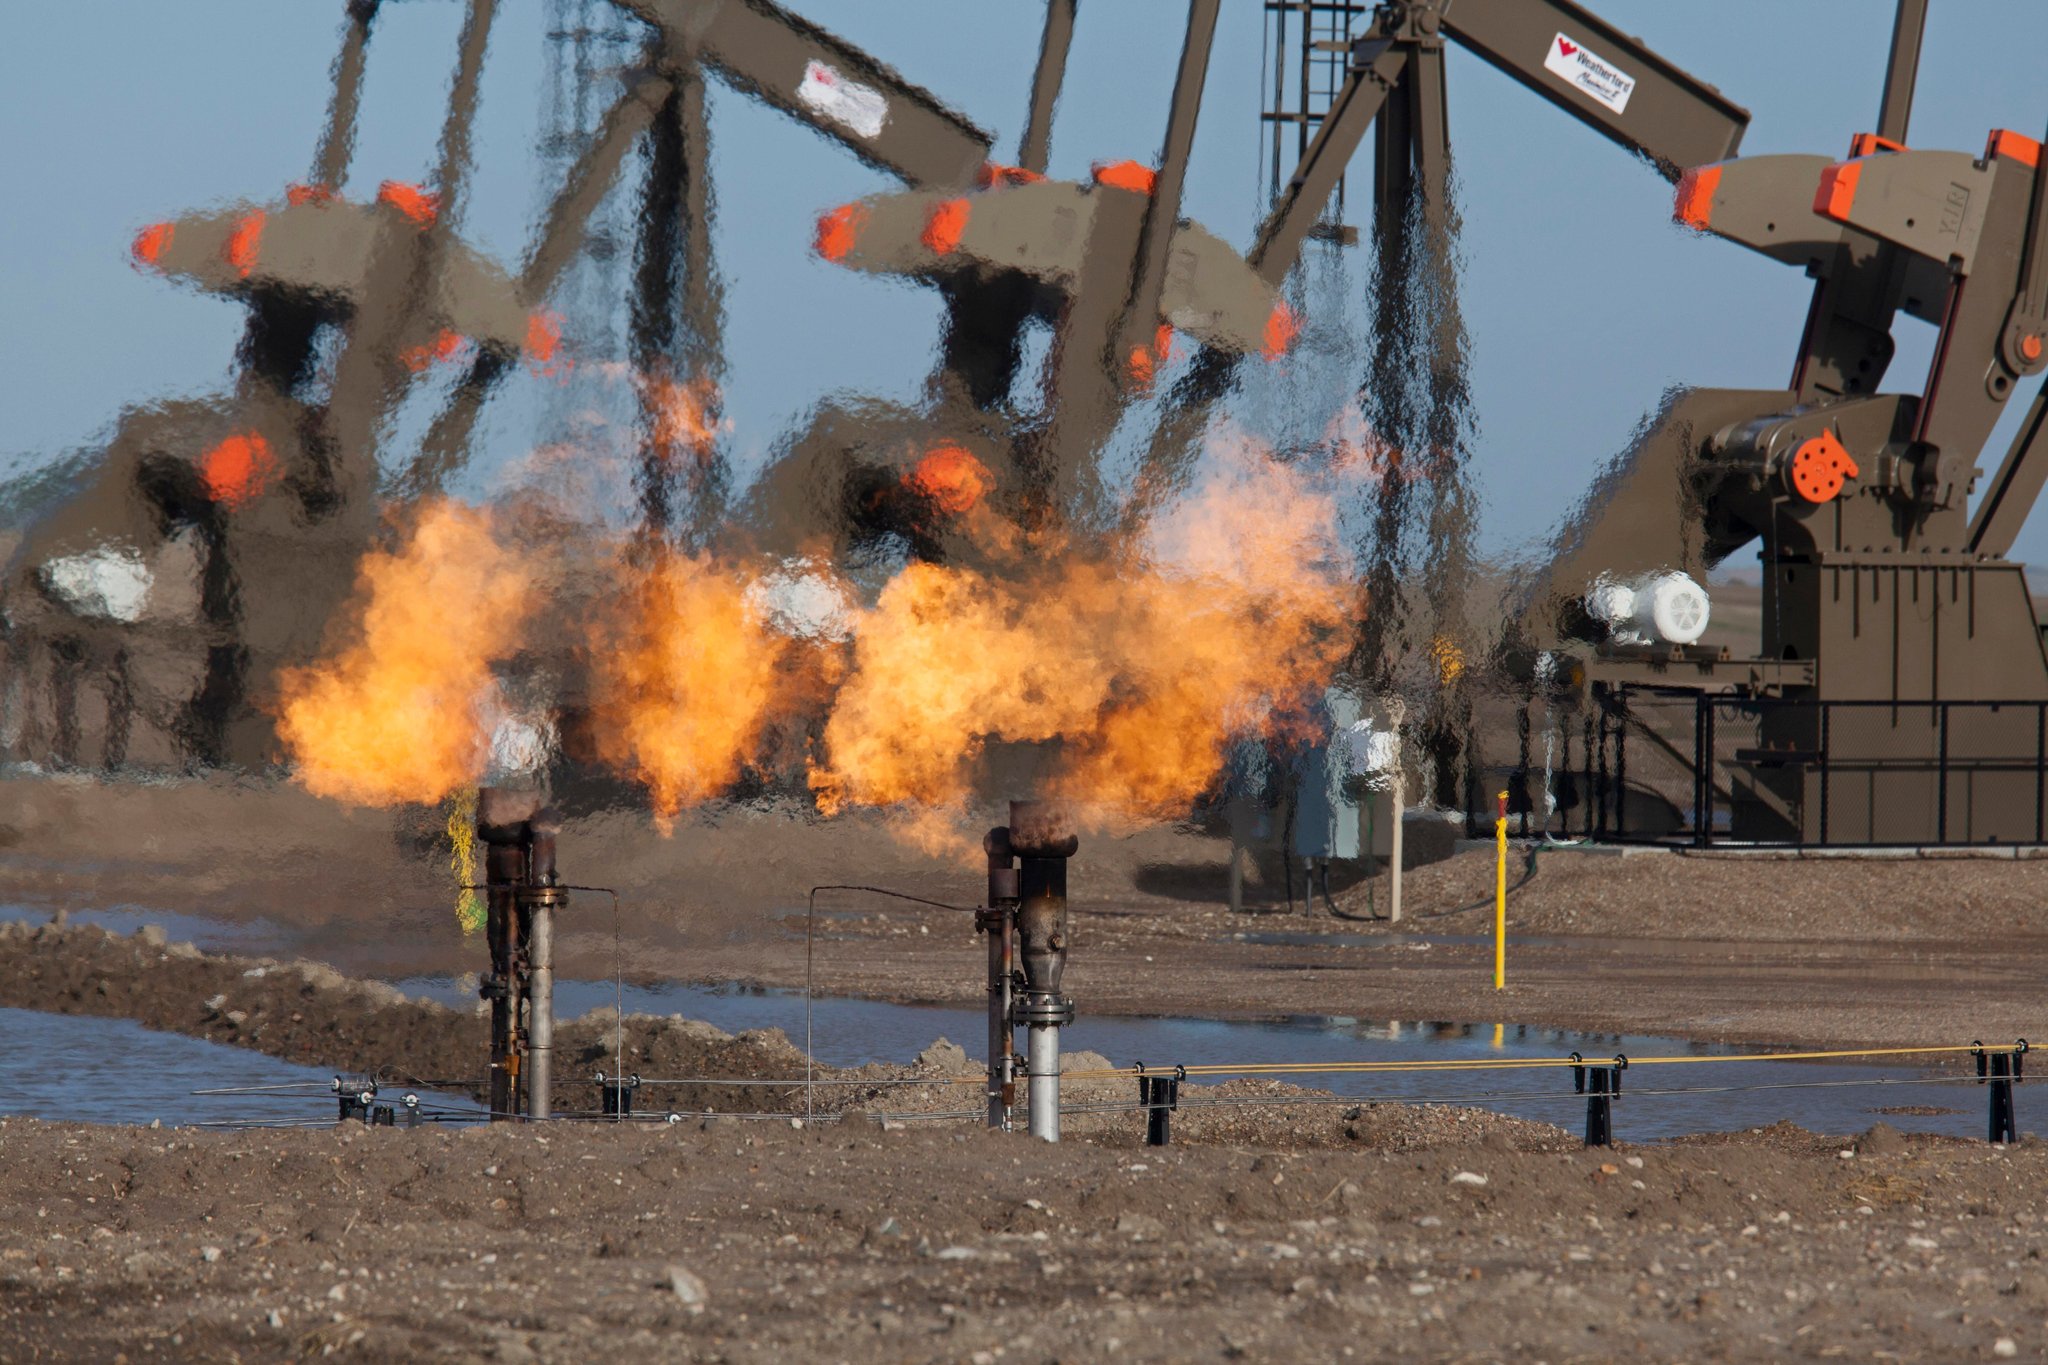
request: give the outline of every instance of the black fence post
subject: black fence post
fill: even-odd
[[[1994,1144],[2009,1144],[2018,1141],[2012,1086],[2023,1079],[2023,1059],[2028,1047],[2026,1040],[2020,1038],[2008,1052],[1987,1054],[1980,1040],[1973,1043],[1973,1052],[1980,1084],[1988,1084],[1988,1140]]]
[[[642,1082],[637,1074],[625,1077],[608,1076],[600,1071],[595,1078],[601,1092],[602,1115],[617,1122],[631,1116],[633,1112],[633,1094]]]
[[[1949,713],[1950,703],[1937,701],[1938,737],[1937,834],[1937,844],[1946,845],[1948,841]]]
[[[1626,837],[1626,739],[1628,727],[1628,718],[1626,694],[1617,694],[1615,714],[1615,784],[1614,788],[1615,810],[1614,832],[1617,838]]]
[[[2044,779],[2048,779],[2048,702],[2037,704],[2037,748],[2035,765],[2036,809],[2035,840],[2037,844],[2044,842],[2044,836],[2048,836],[2048,789],[2044,789]]]
[[[1595,760],[1595,709],[1589,705],[1583,720],[1583,769],[1584,777],[1581,796],[1582,835],[1590,837],[1594,834],[1595,798],[1594,770]]]
[[[1597,801],[1597,834],[1605,836],[1610,830],[1608,804],[1610,789],[1608,763],[1608,743],[1609,727],[1608,704],[1604,693],[1598,693],[1596,718],[1598,750]]]
[[[1713,832],[1713,774],[1715,759],[1715,719],[1713,702],[1705,693],[1697,698],[1696,764],[1695,831],[1695,844],[1703,848],[1711,844]]]
[[[1171,1144],[1171,1113],[1177,1109],[1179,1085],[1185,1076],[1185,1065],[1179,1066],[1172,1076],[1150,1076],[1143,1074],[1143,1064],[1138,1064],[1141,1107],[1145,1109],[1147,1117],[1145,1144],[1151,1147],[1164,1147]]]
[[[1830,788],[1830,752],[1832,703],[1824,701],[1818,703],[1820,712],[1819,761],[1819,798],[1820,806],[1818,826],[1820,844],[1825,847],[1829,842]]]
[[[1584,1144],[1587,1148],[1613,1146],[1612,1103],[1621,1093],[1621,1074],[1628,1066],[1626,1056],[1617,1054],[1611,1065],[1586,1065],[1578,1053],[1572,1053],[1571,1060],[1576,1093],[1587,1095],[1587,1105]]]

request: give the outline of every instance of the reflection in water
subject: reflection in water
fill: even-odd
[[[1585,1033],[1520,1025],[1365,1020],[1341,1016],[1297,1016],[1279,1020],[1217,1020],[1089,1016],[1084,1005],[1078,1020],[1062,1032],[1066,1051],[1096,1051],[1118,1066],[1147,1065],[1559,1058],[1577,1052],[1589,1058],[1734,1055],[1737,1048],[1657,1037]],[[1980,1092],[1908,1064],[1727,1062],[1709,1065],[1643,1067],[1628,1071],[1615,1113],[1616,1133],[1625,1140],[1647,1140],[1695,1132],[1740,1130],[1787,1120],[1820,1132],[1858,1133],[1876,1121],[1875,1109],[1908,1106],[1963,1112],[1883,1116],[1897,1128],[1959,1136],[1981,1135]],[[1577,1129],[1585,1104],[1572,1090],[1571,1073],[1563,1068],[1497,1072],[1305,1075],[1297,1083],[1365,1100],[1463,1103]],[[982,1010],[833,997],[814,1000],[810,1018],[816,1058],[834,1067],[908,1061],[938,1037],[974,1044],[986,1036]],[[557,981],[556,1002],[562,1017],[619,1003],[629,1013],[678,1014],[732,1031],[778,1027],[801,1047],[805,1029],[805,1004],[799,992],[676,984],[616,987],[609,981]],[[467,1009],[475,1001],[456,978],[415,976],[392,983],[409,995]]]
[[[335,1072],[278,1060],[252,1051],[145,1028],[131,1021],[0,1008],[0,1034],[9,1044],[0,1051],[0,1114],[85,1122],[181,1125],[226,1122],[329,1122],[338,1109],[329,1088]],[[466,1098],[415,1089],[426,1113],[473,1112],[477,1107]],[[261,1093],[217,1096],[194,1095],[195,1090],[228,1087],[274,1087]],[[377,1097],[380,1104],[397,1102],[404,1091],[388,1089]]]
[[[1589,1058],[1730,1055],[1734,1048],[1655,1037],[1586,1033],[1513,1024],[1382,1021],[1327,1014],[1256,1021],[1093,1016],[1084,1010],[1062,1039],[1067,1051],[1096,1051],[1118,1066],[1508,1059],[1581,1054]],[[1883,1115],[1899,1128],[1968,1137],[1982,1132],[1981,1091],[1910,1064],[1732,1062],[1703,1066],[1636,1067],[1626,1075],[1615,1124],[1623,1139],[1644,1140],[1693,1132],[1743,1129],[1788,1120],[1815,1131],[1850,1134],[1868,1127],[1882,1107],[1951,1111]],[[5,1011],[39,1031],[0,1054],[0,1111],[115,1121],[191,1121],[232,1116],[220,1100],[189,1104],[189,1090],[212,1085],[266,1083],[279,1068],[324,1086],[331,1073],[274,1061],[256,1053],[147,1031],[132,1023]],[[906,1063],[941,1036],[974,1045],[985,1037],[986,1017],[979,1009],[829,997],[813,1001],[810,1022],[816,1058],[830,1066]],[[638,984],[564,978],[554,987],[560,1019],[616,1005],[629,1014],[680,1015],[733,1032],[777,1028],[801,1047],[807,1022],[801,992],[727,985]],[[1575,1128],[1584,1111],[1566,1070],[1509,1072],[1307,1075],[1299,1083],[1364,1100],[1465,1103]],[[283,952],[289,931],[269,921],[233,923],[134,908],[73,911],[70,920],[126,934],[149,922],[208,951]],[[472,978],[415,975],[391,981],[407,995],[468,1012],[478,1003]],[[45,912],[0,906],[0,920],[41,921]]]

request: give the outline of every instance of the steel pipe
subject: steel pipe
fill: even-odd
[[[1073,1020],[1074,1003],[1060,994],[1067,950],[1067,861],[1078,848],[1078,839],[1064,809],[1045,802],[1011,802],[1008,846],[1019,858],[1016,925],[1026,996],[1013,1013],[1013,1022],[1027,1026],[1027,1104],[1030,1135],[1052,1142],[1059,1141],[1059,1028]]]
[[[1056,1143],[1060,1138],[1060,1049],[1058,1025],[1034,1023],[1029,1028],[1027,1055],[1028,1101],[1028,1132],[1033,1137]]]
[[[531,902],[529,912],[528,1023],[528,1057],[526,1070],[528,1087],[528,1116],[537,1120],[551,1117],[551,1070],[553,1043],[552,987],[553,983],[553,913],[556,896],[551,887]]]
[[[1006,826],[992,828],[984,838],[988,877],[986,905],[979,918],[979,928],[988,935],[988,1038],[987,1127],[1008,1129],[1014,1097],[1014,1027],[1013,1023],[1014,933],[1019,894],[1019,878]]]

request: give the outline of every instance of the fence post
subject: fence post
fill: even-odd
[[[1951,704],[1937,701],[1938,736],[1937,827],[1937,843],[1943,845],[1948,843],[1949,709]]]
[[[1142,1074],[1143,1066],[1139,1063],[1139,1080],[1141,1103],[1147,1113],[1146,1146],[1163,1147],[1171,1144],[1171,1114],[1177,1107],[1179,1085],[1185,1074],[1185,1065],[1178,1066],[1174,1076],[1150,1076]]]
[[[1626,1055],[1616,1054],[1611,1065],[1587,1065],[1578,1052],[1570,1056],[1576,1092],[1588,1096],[1584,1144],[1587,1148],[1613,1146],[1612,1103],[1621,1093],[1621,1075],[1628,1065]]]
[[[1626,693],[1617,696],[1615,718],[1615,834],[1617,838],[1625,838],[1626,756],[1627,715]]]
[[[1695,843],[1704,848],[1712,842],[1713,826],[1713,773],[1715,758],[1715,720],[1713,704],[1708,695],[1703,693],[1697,699],[1699,718],[1697,769],[1696,826]]]
[[[1597,834],[1604,837],[1609,831],[1608,811],[1609,787],[1608,758],[1608,707],[1605,694],[1596,694],[1597,708],[1596,717],[1598,750],[1597,813]],[[2048,705],[2044,705],[2044,715],[2048,715]]]
[[[2035,769],[2036,785],[2036,812],[2035,843],[2044,843],[2044,825],[2048,825],[2048,790],[2044,790],[2044,779],[2048,779],[2048,702],[2037,703],[2037,749]]]
[[[1593,708],[1589,707],[1583,721],[1583,763],[1584,779],[1581,790],[1582,835],[1590,837],[1594,834],[1594,805],[1595,795],[1594,774],[1595,716]]]
[[[1973,1053],[1980,1085],[1988,1083],[1988,1140],[1994,1144],[2010,1144],[2018,1140],[2012,1086],[2023,1079],[2023,1058],[2028,1049],[2027,1040],[2019,1039],[2008,1053],[1987,1054],[1980,1040],[1973,1043]]]
[[[1819,761],[1820,792],[1819,841],[1823,847],[1829,843],[1831,718],[1833,707],[1831,702],[1823,701],[1818,703],[1820,712]]]

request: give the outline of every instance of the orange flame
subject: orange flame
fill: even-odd
[[[561,318],[545,311],[536,311],[529,315],[523,349],[530,365],[542,373],[550,375],[555,373],[553,367],[562,342]]]
[[[667,822],[684,806],[703,802],[731,785],[759,740],[779,694],[778,668],[789,642],[769,631],[747,602],[745,582],[706,559],[667,553],[637,576],[623,616],[591,642],[599,755],[648,784],[658,817]]]
[[[296,780],[313,793],[364,805],[437,802],[456,789],[476,782],[488,755],[493,684],[490,659],[504,654],[532,585],[531,571],[497,542],[484,514],[447,501],[426,506],[406,543],[396,550],[373,552],[363,559],[349,617],[357,634],[319,664],[282,673],[278,731],[294,760]]]
[[[851,670],[823,733],[824,757],[813,763],[809,781],[828,815],[851,805],[959,807],[969,795],[984,748],[995,741],[1059,744],[1061,758],[1052,786],[1068,800],[1115,819],[1175,814],[1216,783],[1234,738],[1277,733],[1307,693],[1327,682],[1345,651],[1343,626],[1356,605],[1336,539],[1335,504],[1286,467],[1258,457],[1236,460],[1198,497],[1170,514],[1143,543],[1100,558],[1063,550],[999,578],[962,568],[914,563],[888,584],[857,626]]]
[[[713,416],[720,396],[716,385],[707,375],[684,379],[652,371],[637,379],[651,420],[651,443],[671,460],[676,452],[687,451],[701,464],[709,459],[720,427]]]

